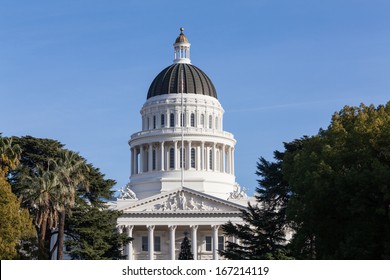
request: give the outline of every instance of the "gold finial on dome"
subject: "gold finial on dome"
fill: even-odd
[[[184,29],[182,26],[180,29],[180,33],[178,37],[176,39],[175,43],[189,43],[188,39],[187,38],[184,34],[184,32],[183,34]]]

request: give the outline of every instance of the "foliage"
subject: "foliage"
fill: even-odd
[[[30,216],[27,210],[20,208],[20,202],[12,192],[11,187],[7,181],[7,175],[9,170],[15,168],[19,161],[20,153],[20,149],[17,145],[12,145],[12,139],[8,138],[4,138],[0,136],[0,259],[8,259],[23,258],[27,252],[26,250],[34,246],[35,232]]]
[[[339,112],[333,115],[331,123],[326,130],[322,130],[315,136],[304,139],[301,149],[291,152],[287,152],[283,161],[283,174],[292,187],[293,195],[288,206],[287,212],[295,233],[291,243],[291,248],[296,258],[307,259],[381,259],[390,257],[390,106],[390,102],[383,106],[373,106],[345,107]]]
[[[288,230],[286,219],[286,209],[291,193],[290,185],[282,178],[281,166],[284,153],[275,150],[274,154],[275,162],[270,162],[261,157],[258,162],[256,174],[261,177],[258,181],[259,185],[256,189],[257,194],[255,197],[257,201],[256,205],[249,204],[247,209],[242,211],[242,217],[245,224],[234,224],[229,222],[221,227],[229,237],[233,237],[240,240],[240,243],[227,241],[226,249],[219,252],[224,257],[230,259],[244,259],[248,260],[259,259],[289,259],[284,245],[286,241],[285,236]],[[299,141],[285,144],[286,150],[291,150],[297,149],[300,145]]]
[[[19,146],[12,143],[12,138],[6,138],[2,137],[0,132],[0,177],[5,178],[8,174],[9,171],[16,168],[16,167],[19,163],[20,153],[21,155],[21,150]]]
[[[129,242],[133,239],[128,237],[126,233],[119,233],[116,229],[117,219],[122,212],[109,210],[102,198],[110,199],[112,195],[111,189],[115,183],[115,180],[104,179],[104,175],[96,168],[91,166],[87,175],[86,175],[89,182],[89,193],[79,191],[76,202],[76,207],[73,208],[72,215],[68,217],[68,222],[66,226],[66,230],[69,234],[66,243],[67,252],[72,259],[87,259],[91,260],[110,259],[124,259],[121,251],[121,247]]]
[[[189,240],[187,236],[187,233],[185,233],[185,236],[181,244],[181,249],[179,255],[179,260],[193,260],[193,255],[191,251],[191,245]]]
[[[68,218],[68,222],[66,226],[66,232],[68,232],[68,239],[65,241],[67,252],[72,259],[93,260],[122,259],[124,258],[121,249],[122,245],[130,242],[131,238],[127,237],[127,233],[119,233],[116,229],[116,222],[121,213],[117,211],[110,211],[105,207],[101,208],[89,205],[84,201],[79,199],[77,207],[73,211],[72,215]]]
[[[52,234],[57,234],[57,242],[53,248],[57,248],[57,258],[61,259],[63,246],[61,244],[65,239],[65,235],[69,239],[74,238],[85,244],[91,244],[91,240],[97,239],[95,235],[100,235],[99,230],[103,231],[104,248],[108,251],[98,250],[98,252],[81,252],[79,248],[68,244],[69,252],[73,258],[86,258],[90,256],[98,258],[120,258],[117,253],[122,245],[118,240],[128,242],[128,238],[123,235],[118,236],[115,232],[118,212],[109,210],[104,207],[104,199],[111,199],[113,193],[110,189],[116,182],[112,180],[106,180],[99,170],[90,165],[77,153],[64,149],[62,144],[56,140],[34,138],[30,136],[15,139],[23,149],[20,168],[13,172],[11,178],[13,190],[22,200],[24,206],[28,208],[34,217],[36,227],[38,232],[40,253],[39,258],[44,259],[50,258],[54,250],[50,250],[50,242]],[[86,222],[80,224],[76,219],[72,219],[72,212],[79,213],[83,213],[84,218],[91,214],[91,219],[99,220],[101,227],[96,227]],[[84,250],[97,250],[93,245]],[[112,237],[107,237],[109,231]],[[106,226],[101,225],[106,222]]]

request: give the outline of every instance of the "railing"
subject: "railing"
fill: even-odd
[[[155,129],[143,131],[138,132],[131,135],[131,139],[137,138],[141,136],[150,136],[166,134],[181,134],[183,128],[185,134],[201,134],[217,136],[222,136],[226,137],[233,138],[233,134],[225,131],[223,131],[212,129],[203,128],[185,127],[184,128],[178,127],[174,127],[172,128],[167,128]]]

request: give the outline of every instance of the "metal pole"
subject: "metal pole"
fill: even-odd
[[[184,113],[183,109],[184,109],[183,103],[184,87],[184,77],[183,73],[184,69],[182,67],[181,76],[181,186],[184,187],[184,144]]]

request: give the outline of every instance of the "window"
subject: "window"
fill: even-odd
[[[185,153],[185,149],[181,148],[180,151],[180,168],[182,168],[183,167],[183,163],[184,161],[184,168],[186,167],[186,163],[185,165],[186,160]]]
[[[160,236],[154,236],[154,251],[161,251],[161,240]]]
[[[174,113],[170,113],[170,127],[174,127],[175,125],[175,120]]]
[[[165,115],[163,114],[161,114],[161,127],[164,127],[165,125]]]
[[[148,251],[148,236],[142,236],[142,251]]]
[[[181,127],[185,126],[185,114],[183,113],[181,113],[180,125]]]
[[[191,151],[191,168],[195,168],[195,148],[192,148]]]
[[[209,129],[212,129],[212,117],[210,114],[209,119]]]
[[[153,129],[156,129],[156,116],[153,116]]]
[[[161,251],[161,237],[159,236],[154,236],[154,251]],[[142,251],[148,251],[148,236],[142,236]]]
[[[200,123],[201,126],[204,127],[205,118],[204,114],[201,114]]]
[[[152,152],[152,170],[156,170],[156,151],[155,148]]]
[[[195,114],[193,113],[191,113],[191,121],[190,119],[191,123],[191,127],[195,127]]]
[[[218,250],[224,250],[224,236],[218,236]]]
[[[205,238],[206,246],[205,250],[208,251],[212,251],[212,240],[211,236],[206,236]]]
[[[169,165],[170,169],[174,169],[175,167],[174,159],[175,157],[175,153],[174,148],[170,148],[169,153]]]
[[[213,153],[211,149],[209,151],[209,168],[210,170],[213,169]]]

